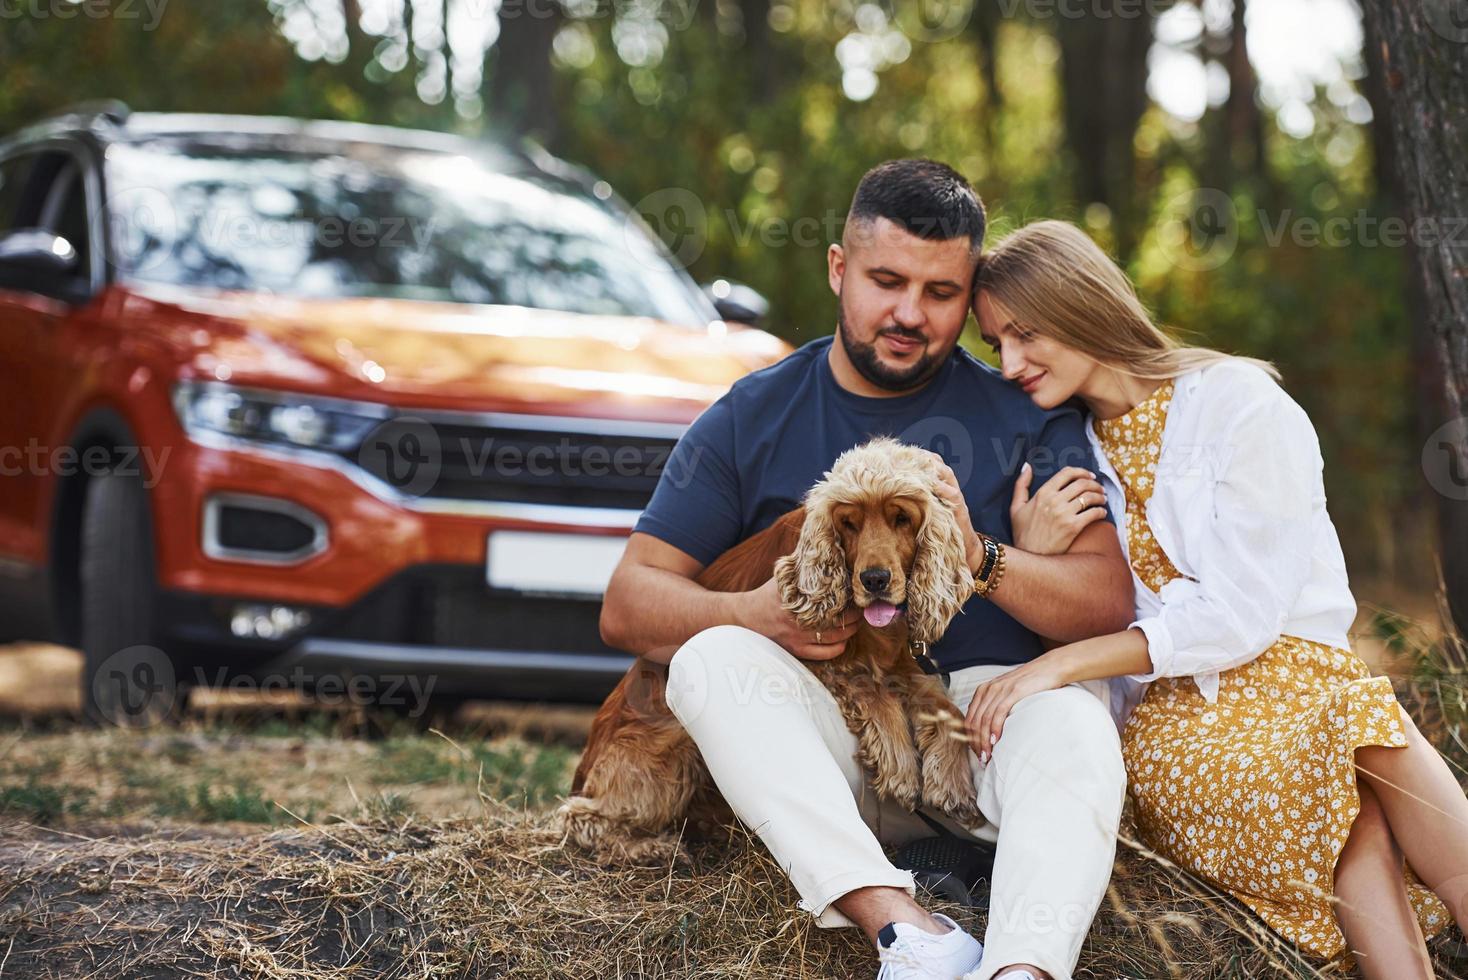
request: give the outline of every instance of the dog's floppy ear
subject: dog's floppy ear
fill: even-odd
[[[850,601],[849,579],[844,552],[832,520],[830,502],[813,494],[806,500],[805,517],[795,551],[777,560],[774,575],[784,608],[791,612],[803,628],[816,629],[831,624]]]
[[[973,590],[973,577],[966,561],[963,537],[951,507],[941,498],[930,491],[926,497],[924,521],[918,533],[914,563],[907,590],[907,612],[910,639],[927,643],[937,642]]]

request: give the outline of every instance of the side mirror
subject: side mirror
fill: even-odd
[[[718,279],[702,287],[704,293],[712,302],[720,317],[727,321],[757,326],[763,323],[769,313],[769,302],[764,296],[749,286],[726,279]]]
[[[74,271],[78,264],[78,255],[74,247],[67,239],[41,229],[19,229],[0,236],[0,266],[21,269],[28,269],[55,274],[64,274]]]

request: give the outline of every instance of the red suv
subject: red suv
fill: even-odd
[[[114,711],[132,684],[217,683],[243,676],[306,685],[353,683],[381,697],[393,681],[428,680],[434,693],[598,701],[631,661],[601,643],[597,623],[603,586],[681,431],[740,375],[780,359],[789,349],[701,291],[604,183],[554,158],[421,131],[283,119],[138,113],[114,106],[55,118],[0,143],[0,605],[7,634],[79,645],[88,665],[83,689],[93,710]]]

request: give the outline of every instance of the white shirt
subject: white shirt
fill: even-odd
[[[1133,573],[1137,627],[1147,636],[1152,672],[1111,679],[1112,714],[1120,728],[1152,679],[1190,675],[1207,702],[1217,702],[1220,671],[1250,662],[1285,634],[1349,649],[1348,631],[1356,612],[1337,535],[1327,512],[1318,437],[1305,412],[1267,373],[1246,361],[1222,361],[1177,377],[1164,428],[1153,493],[1144,511],[1156,542],[1182,575],[1155,593]],[[1096,435],[1092,416],[1085,424],[1125,555],[1128,551],[1126,502],[1119,480]]]

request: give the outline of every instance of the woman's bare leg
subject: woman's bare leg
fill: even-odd
[[[1403,854],[1396,844],[1379,800],[1369,786],[1363,784],[1359,787],[1361,808],[1337,863],[1335,874],[1336,914],[1349,948],[1355,952],[1362,975],[1368,980],[1432,980],[1432,967],[1414,910],[1410,903],[1403,875]]]
[[[1402,716],[1408,741],[1407,747],[1364,746],[1355,752],[1360,780],[1368,784],[1379,800],[1394,837],[1417,876],[1444,901],[1460,928],[1468,929],[1468,800],[1444,760],[1403,711]]]

